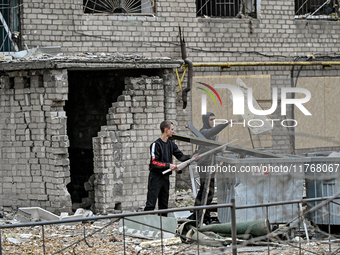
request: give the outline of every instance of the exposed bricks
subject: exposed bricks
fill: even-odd
[[[149,148],[150,144],[160,136],[159,124],[166,118],[167,113],[171,110],[164,107],[164,102],[175,98],[176,94],[172,85],[173,76],[164,70],[162,77],[150,77],[128,78],[125,81],[126,85],[122,96],[119,96],[117,102],[112,104],[107,117],[107,126],[103,126],[97,137],[93,138],[95,170],[95,206],[98,211],[102,213],[111,212],[115,210],[116,205],[120,204],[122,208],[137,209],[144,206],[146,199],[148,168],[150,157]],[[174,185],[170,191],[174,193]],[[172,118],[176,115],[168,115]]]
[[[4,104],[0,109],[0,147],[1,177],[8,181],[2,187],[1,192],[3,207],[9,209],[24,206],[40,206],[56,212],[71,211],[71,200],[66,188],[70,176],[67,155],[68,139],[66,135],[66,116],[59,101],[67,98],[67,73],[63,70],[54,70],[52,71],[40,71],[29,72],[21,71],[8,73],[1,78],[2,89],[0,89],[0,101]],[[14,77],[14,84],[10,84],[11,77]]]

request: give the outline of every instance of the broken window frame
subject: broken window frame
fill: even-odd
[[[261,0],[196,0],[196,13],[197,17],[214,18],[232,18],[237,17],[241,18],[247,16],[254,18],[257,18],[260,10],[260,4]]]
[[[155,12],[155,0],[83,0],[83,10],[84,14],[101,15],[150,15],[154,16]]]
[[[295,0],[295,19],[320,19],[335,20],[339,20],[340,12],[339,8],[340,4],[340,0]]]

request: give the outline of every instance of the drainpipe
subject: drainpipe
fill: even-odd
[[[289,135],[292,148],[292,154],[295,155],[295,129],[296,128],[292,127],[291,128],[292,133],[290,134]],[[296,87],[296,83],[295,86],[294,85],[294,68],[295,66],[293,64],[291,71],[291,87],[295,87]],[[295,109],[293,104],[291,110],[291,115],[292,119],[295,119]],[[299,56],[294,59],[294,62],[296,62],[301,58],[304,56]],[[292,93],[292,98],[295,98],[295,93]],[[296,82],[297,84],[297,81],[298,77],[297,77]]]
[[[303,65],[301,65],[296,78],[295,83],[294,82],[294,78],[293,74],[294,70],[294,66],[292,67],[291,74],[291,87],[296,88],[298,79],[300,75],[300,73],[303,67]],[[295,127],[291,127],[292,132],[291,136],[290,134],[293,149],[293,153],[295,156]],[[303,57],[306,58],[306,62],[310,60],[316,58],[312,55],[308,55],[306,56],[300,56],[296,58],[295,58],[294,62],[296,62],[301,58]],[[292,119],[295,119],[295,106],[293,103],[291,111]],[[295,93],[292,93],[292,98],[295,99]]]
[[[182,92],[183,109],[185,109],[187,105],[187,94],[191,89],[192,85],[193,73],[193,65],[192,61],[188,58],[187,57],[185,40],[184,39],[184,34],[182,39],[181,32],[181,27],[179,27],[180,44],[181,48],[182,59],[184,60],[185,64],[189,65],[188,66],[188,71],[187,86]]]

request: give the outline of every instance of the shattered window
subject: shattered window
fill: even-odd
[[[295,0],[295,18],[300,19],[336,19],[336,21],[339,17],[339,0]]]
[[[101,14],[139,14],[137,13],[154,14],[154,0],[84,0],[84,13]]]
[[[196,0],[196,12],[198,17],[237,17],[241,18],[245,16],[250,16],[256,19],[257,5],[256,0]]]

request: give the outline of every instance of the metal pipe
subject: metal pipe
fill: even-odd
[[[340,65],[340,62],[336,61],[321,62],[317,61],[313,62],[236,62],[216,63],[203,63],[205,62],[199,63],[192,63],[193,67],[215,67],[228,68],[238,66],[314,66],[321,65],[325,67],[330,67],[334,65]],[[184,68],[188,65],[184,64],[183,66]]]
[[[190,90],[191,90],[193,77],[193,64],[191,60],[187,57],[185,40],[184,39],[184,34],[182,39],[181,31],[181,27],[179,27],[179,31],[180,41],[181,50],[182,58],[186,64],[188,68],[188,75],[187,82],[187,86],[182,92],[183,109],[185,109],[187,105],[187,95]]]

